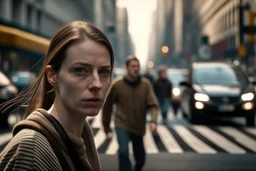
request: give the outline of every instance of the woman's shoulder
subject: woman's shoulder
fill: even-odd
[[[48,141],[47,141],[46,137],[45,137],[40,133],[32,129],[22,129],[14,136],[8,144],[7,146],[14,147],[18,145],[20,146],[23,145],[32,145],[30,146],[25,146],[31,148],[35,148],[37,146],[43,146],[43,144],[51,146],[50,145]]]
[[[28,162],[30,163],[31,167],[35,167],[39,166],[48,167],[51,165],[51,167],[59,168],[58,160],[51,147],[46,137],[45,137],[40,133],[34,130],[30,129],[23,129],[14,136],[1,153],[0,156],[0,166],[9,167],[12,165],[14,167],[22,167],[25,165],[27,166]],[[11,159],[14,160],[19,160],[19,162],[15,162],[10,164]],[[16,165],[19,164],[19,166]]]

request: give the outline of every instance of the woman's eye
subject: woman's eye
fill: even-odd
[[[75,68],[74,71],[75,74],[79,75],[83,75],[88,73],[88,71],[84,68]]]
[[[110,74],[110,71],[108,70],[100,70],[99,73],[99,75],[102,75],[106,76]]]

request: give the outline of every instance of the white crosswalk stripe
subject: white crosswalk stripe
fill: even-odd
[[[225,127],[223,128],[224,127],[220,128],[223,132],[234,138],[236,141],[245,146],[251,150],[255,152],[256,152],[256,141],[249,137],[244,134],[236,129],[235,129],[231,127]]]
[[[216,150],[215,150],[206,144],[195,136],[187,129],[183,126],[174,126],[174,128],[176,131],[189,146],[197,152],[200,153],[216,153]]]
[[[184,146],[190,147],[192,151],[197,153],[210,154],[214,154],[219,152],[217,146],[222,149],[226,152],[232,154],[243,154],[249,152],[248,148],[249,149],[254,152],[256,152],[256,138],[254,137],[256,130],[256,128],[248,128],[242,129],[247,132],[247,134],[242,131],[239,131],[239,128],[227,127],[216,127],[216,129],[212,129],[206,126],[199,125],[188,128],[182,125],[173,125],[170,130],[164,125],[158,125],[157,131],[160,139],[154,139],[147,125],[146,133],[144,139],[145,149],[147,153],[155,154],[160,152],[177,153],[185,153],[188,149]],[[102,151],[99,153],[104,153],[108,155],[116,155],[118,152],[118,146],[117,137],[115,132],[113,129],[112,139],[107,139],[105,134],[103,130],[98,124],[95,117],[92,123],[91,121],[95,134],[94,137],[95,141],[95,145],[98,150],[100,149]],[[0,134],[0,148],[12,138],[11,132],[9,132]],[[133,153],[131,141],[129,144],[129,151],[131,154]]]
[[[146,129],[146,133],[144,137],[144,139],[145,149],[147,153],[157,153],[159,152],[156,145],[154,141],[151,133],[149,129]]]
[[[238,153],[238,154],[242,153],[246,153],[246,151],[231,142],[224,137],[205,126],[194,126],[193,128],[208,139],[223,149],[230,153]]]
[[[106,154],[111,155],[115,155],[117,152],[118,148],[118,144],[117,140],[116,133],[113,133],[112,138],[112,140],[107,149]]]
[[[165,147],[169,153],[183,153],[183,151],[179,144],[178,143],[168,130],[165,126],[158,126],[157,131],[158,129],[158,133],[165,146]]]
[[[256,129],[252,128],[247,128],[246,130],[247,132],[252,134],[256,136]]]
[[[101,129],[99,129],[99,130],[94,137],[95,143],[95,147],[98,148],[103,144],[106,139],[106,136],[103,130]]]
[[[100,109],[100,112],[94,117],[88,117],[87,120],[93,119],[92,126],[91,124],[92,128],[102,128],[102,112]],[[113,129],[114,125],[114,121],[112,118],[111,121],[110,125]]]

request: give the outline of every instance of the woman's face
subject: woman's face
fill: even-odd
[[[107,92],[111,84],[111,59],[110,54],[108,50],[105,46],[98,43],[89,39],[87,39],[80,42],[74,44],[69,47],[66,52],[66,58],[63,62],[59,72],[57,74],[57,79],[56,98],[58,98],[65,110],[83,115],[84,116],[93,116],[97,115],[104,102]]]

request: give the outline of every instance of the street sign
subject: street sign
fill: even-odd
[[[199,49],[199,57],[205,60],[207,60],[211,58],[211,50],[209,46],[210,45],[201,45]]]

